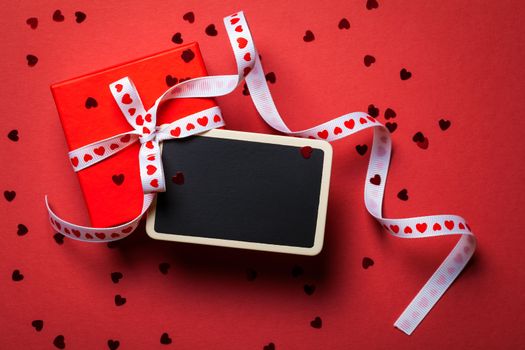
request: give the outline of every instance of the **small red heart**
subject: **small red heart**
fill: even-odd
[[[353,129],[355,125],[355,121],[352,119],[349,120],[344,122],[345,127],[347,127],[349,129]]]
[[[373,123],[377,122],[376,121],[376,119],[370,116],[367,116],[367,119]]]
[[[425,232],[427,228],[427,224],[425,223],[418,223],[417,225],[416,223],[416,228],[420,233],[424,233]]]
[[[375,174],[374,177],[370,178],[370,184],[371,182],[374,186],[375,185],[379,186],[381,183],[381,178],[379,174]]]
[[[397,225],[390,225],[390,229],[395,233],[397,234],[399,231],[399,226]]]
[[[132,108],[128,109],[128,112],[130,116],[133,116],[135,114],[136,110],[135,108]]]
[[[136,118],[136,124],[142,126],[144,123],[144,119],[143,121],[142,115],[138,115]]]
[[[87,233],[86,232],[85,238],[88,239],[93,239],[93,236],[91,234]]]
[[[65,226],[64,231],[66,234],[70,234],[70,230],[66,227]]]
[[[94,153],[100,156],[102,156],[105,152],[105,148],[102,146],[99,147],[94,149]]]
[[[95,233],[95,236],[100,239],[105,239],[105,237],[106,237],[104,233]]]
[[[172,182],[173,182],[178,185],[183,185],[184,183],[184,176],[183,172],[177,172],[175,176],[172,176]]]
[[[360,118],[359,121],[362,125],[363,124],[367,123],[367,120],[363,118]]]
[[[188,123],[186,127],[186,128],[189,132],[189,130],[195,129],[195,127],[192,123]]]
[[[119,145],[114,143],[110,145],[110,149],[113,150],[117,149],[119,146]]]
[[[245,61],[250,61],[251,59],[251,55],[249,52],[245,54],[243,58],[244,58]]]
[[[124,96],[123,94],[122,100],[121,100],[123,104],[131,104],[133,101],[128,93],[127,92]]]
[[[154,148],[153,142],[152,141],[148,141],[145,145],[147,148],[152,149]]]
[[[370,267],[374,265],[374,261],[370,258],[368,257],[364,257],[362,261],[362,266],[364,269],[368,269]]]
[[[121,236],[117,233],[112,233],[111,236],[111,238],[118,238]]]
[[[238,47],[241,49],[245,48],[247,45],[248,41],[244,38],[239,38],[237,39]]]
[[[435,223],[433,226],[433,230],[436,231],[440,231],[442,228],[440,224],[439,223]]]
[[[458,227],[460,228],[458,229],[465,229],[465,227],[463,223],[459,223]]]
[[[149,134],[150,132],[149,128],[145,127],[143,127],[143,129],[142,133],[145,134]]]
[[[206,126],[208,123],[208,117],[205,116],[197,119],[198,124],[200,124],[202,126]]]
[[[176,128],[171,130],[170,133],[171,135],[175,137],[179,137],[181,132],[181,131],[180,127],[176,127]]]
[[[408,226],[406,226],[404,230],[404,233],[408,234],[412,233],[412,229]]]
[[[124,143],[126,143],[130,141],[130,135],[128,134],[120,138],[120,141]]]
[[[235,31],[240,32],[242,32],[243,31],[242,26],[243,25],[238,25],[235,29]]]
[[[93,159],[93,157],[89,154],[85,154],[83,158],[85,162],[87,162]]]
[[[122,233],[126,234],[132,231],[133,229],[133,227],[131,226],[129,227],[128,227],[122,230]]]
[[[55,221],[55,226],[59,229],[57,230],[61,230],[61,224],[57,221]]]
[[[152,120],[152,115],[148,113],[149,114],[146,114],[144,119],[148,122],[151,122]]]
[[[444,222],[445,226],[450,230],[452,230],[454,226],[454,222],[452,221],[448,221],[448,220]]]
[[[325,139],[329,138],[328,137],[328,131],[326,130],[324,130],[317,133],[317,134],[320,138]]]
[[[310,30],[306,30],[305,33],[304,37],[303,35],[303,40],[306,42],[313,42],[311,41],[315,40],[315,36],[313,32]]]
[[[309,146],[305,146],[301,148],[300,151],[303,157],[303,158],[308,159],[311,157],[312,149],[313,148]]]
[[[77,229],[72,229],[72,232],[77,238],[80,237],[80,231],[76,230]]]
[[[334,130],[334,134],[337,135],[341,133],[342,133],[342,129],[339,127],[335,127]]]
[[[124,174],[114,174],[116,175],[112,175],[112,181],[117,185],[121,185],[123,182],[125,178]]]
[[[152,165],[148,165],[147,168],[147,174],[150,175],[154,174],[155,173],[157,169],[156,167]]]
[[[153,155],[149,155],[147,158],[148,161],[154,161],[155,160],[155,156]]]
[[[79,161],[77,157],[73,157],[72,159],[71,157],[71,162],[74,167],[77,167],[79,163]]]
[[[159,180],[155,179],[151,181],[150,184],[151,186],[156,188],[160,185],[158,185],[158,181]]]
[[[221,117],[218,115],[214,115],[214,117],[213,121],[216,123],[217,123],[221,121]]]
[[[26,23],[30,26],[31,29],[36,29],[38,25],[38,18],[34,17],[33,17],[26,19]]]
[[[238,18],[234,18],[230,20],[231,25],[233,25],[239,22],[240,19]]]
[[[117,92],[121,92],[123,87],[124,86],[120,84],[116,84],[115,87]]]

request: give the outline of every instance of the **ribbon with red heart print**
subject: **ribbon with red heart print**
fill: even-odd
[[[237,74],[195,78],[178,84],[167,90],[157,101],[169,98],[216,97],[231,93],[245,78],[252,99],[260,115],[270,127],[282,133],[293,136],[334,141],[351,135],[369,128],[374,130],[370,159],[365,182],[364,199],[367,210],[383,227],[387,232],[395,237],[408,239],[455,235],[461,236],[453,249],[395,322],[393,326],[410,335],[441,297],[467,264],[476,249],[476,239],[465,220],[458,215],[440,215],[395,219],[382,217],[382,205],[392,147],[389,131],[374,118],[363,112],[356,112],[347,114],[306,130],[294,131],[289,129],[278,112],[267,84],[262,66],[246,21],[242,11],[229,16],[224,18],[224,22],[237,64]],[[182,132],[198,133],[206,129],[185,131],[182,124],[190,122],[196,126],[199,116],[190,116],[173,123],[151,134],[138,129],[137,119],[131,121],[126,113],[130,106],[122,100],[127,92],[132,101],[138,100],[138,95],[134,89],[120,81],[111,85],[113,89],[117,89],[118,85],[127,86],[128,90],[117,91],[114,95],[123,113],[137,131],[121,135],[86,146],[91,156],[98,161],[108,155],[94,152],[96,147],[111,147],[111,142],[122,141],[122,137],[140,137],[141,142],[147,143],[153,141],[155,153],[160,140],[175,137],[183,137]],[[157,193],[161,188],[148,186],[149,177],[146,158],[140,172],[147,171],[142,180],[145,192],[143,209],[140,215],[130,223],[109,229],[97,229],[75,226],[60,219],[49,209],[52,226],[71,237],[64,228],[83,230],[91,235],[91,240],[95,240],[92,233],[100,242],[123,237],[134,230],[140,218],[150,205],[153,195],[145,190]],[[80,168],[85,165],[80,157],[83,151],[75,150],[70,154],[73,165]],[[141,117],[153,112],[151,118],[139,120],[150,130],[156,109],[145,112],[141,108]],[[119,237],[96,235],[101,232],[112,232],[113,229]],[[151,154],[145,149],[144,155]],[[133,108],[139,109],[140,104]],[[155,167],[160,168],[156,162]]]

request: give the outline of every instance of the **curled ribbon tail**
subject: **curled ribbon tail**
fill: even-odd
[[[155,196],[151,194],[144,195],[143,206],[140,214],[132,220],[119,226],[108,228],[98,228],[76,225],[58,217],[52,210],[48,201],[47,194],[45,197],[45,201],[51,225],[58,232],[67,237],[77,240],[87,242],[96,242],[100,243],[118,240],[126,237],[132,233],[137,227],[140,220],[151,204]]]

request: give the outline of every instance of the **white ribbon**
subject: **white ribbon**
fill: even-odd
[[[72,163],[77,171],[112,155],[111,142],[119,146],[113,146],[116,151],[141,138],[141,176],[145,193],[163,191],[163,180],[154,173],[148,174],[148,154],[158,156],[158,142],[168,138],[188,136],[205,130],[188,129],[189,123],[196,127],[203,114],[189,116],[175,122],[164,128],[152,132],[155,122],[157,106],[163,101],[172,98],[213,97],[229,94],[246,78],[251,97],[260,115],[272,128],[288,135],[332,141],[343,138],[369,128],[374,130],[370,160],[365,181],[364,199],[367,210],[391,235],[401,238],[422,238],[451,235],[461,235],[458,243],[393,325],[410,335],[456,278],[472,256],[476,247],[476,240],[468,225],[462,217],[454,215],[442,215],[397,219],[383,218],[382,205],[392,146],[389,132],[384,126],[364,112],[349,113],[314,127],[300,131],[291,131],[286,125],[277,110],[270,93],[258,54],[243,13],[240,12],[224,18],[227,33],[234,52],[238,71],[237,75],[210,76],[192,79],[176,85],[166,91],[149,111],[144,111],[137,93],[127,78],[111,84],[112,91],[121,110],[135,130],[81,148],[69,153]],[[52,225],[60,232],[72,238],[102,242],[122,238],[133,231],[153,198],[153,194],[145,194],[143,209],[140,215],[130,223],[114,228],[97,229],[73,225],[60,219],[48,208]],[[151,188],[151,180],[159,181],[159,186]],[[150,150],[143,150],[149,142],[154,146]],[[83,157],[87,152],[92,158],[85,162]],[[153,163],[156,168],[162,173],[160,163]],[[96,149],[102,146],[108,153],[102,152]],[[132,116],[129,108],[136,108]],[[141,115],[144,120],[138,119],[135,115]],[[221,122],[211,127],[223,125],[221,117]],[[133,102],[129,103],[126,93]],[[148,112],[152,116],[146,119]],[[120,92],[119,83],[123,88]]]

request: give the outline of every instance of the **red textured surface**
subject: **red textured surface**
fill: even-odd
[[[155,101],[168,87],[166,81],[168,75],[185,79],[206,75],[206,70],[197,44],[191,43],[147,57],[55,84],[51,88],[67,141],[70,150],[132,130],[116,103],[108,87],[110,83],[127,76],[132,80],[138,90],[145,108],[149,109]],[[114,226],[133,220],[142,210],[143,194],[139,170],[139,144],[136,143],[104,161],[77,173],[89,213],[91,224],[95,227],[107,227]],[[157,125],[169,123],[188,115],[216,106],[212,99],[179,99],[165,102],[158,114]],[[188,62],[183,61],[181,54],[190,49],[196,56]],[[96,99],[97,107],[85,108],[86,98]],[[112,179],[112,175],[125,176],[121,185],[116,185]]]
[[[523,232],[524,202],[524,148],[522,109],[525,53],[522,37],[524,4],[516,1],[480,2],[379,2],[379,8],[367,11],[365,1],[309,2],[288,4],[278,1],[243,3],[234,1],[181,3],[170,1],[148,2],[131,0],[125,6],[99,1],[69,3],[52,1],[5,3],[2,11],[1,130],[2,191],[16,191],[16,198],[10,202],[0,197],[2,240],[0,247],[0,343],[3,349],[54,349],[53,341],[59,334],[65,337],[66,349],[108,348],[108,339],[119,340],[119,349],[261,349],[272,341],[277,349],[407,348],[414,349],[518,348],[524,344],[523,325],[525,321]],[[387,107],[395,110],[394,152],[386,193],[385,213],[388,218],[443,213],[459,213],[469,221],[480,242],[474,259],[410,338],[392,327],[393,322],[454,245],[455,238],[401,240],[388,237],[366,212],[363,203],[363,184],[368,158],[357,153],[354,146],[371,142],[370,132],[334,143],[334,158],[325,246],[320,256],[311,258],[151,241],[141,229],[112,250],[105,245],[88,245],[65,239],[62,245],[56,243],[45,213],[43,195],[48,194],[60,214],[80,224],[89,222],[79,183],[67,160],[67,147],[49,88],[51,83],[174,47],[170,37],[180,31],[185,43],[198,40],[209,74],[234,73],[235,67],[221,18],[243,8],[267,72],[275,72],[277,82],[270,87],[281,112],[292,129],[306,128],[350,111],[367,110],[369,103],[379,107],[381,123]],[[228,129],[273,133],[258,117],[250,100],[240,90],[219,100]],[[420,130],[429,140],[428,150],[420,149],[411,139]],[[83,11],[88,17],[80,25],[74,22],[74,11]],[[29,53],[38,56],[38,64],[29,68],[25,59]],[[442,118],[452,121],[449,129],[442,132],[437,123]],[[60,8],[66,20],[54,23],[52,13]],[[322,318],[322,329],[313,329],[309,323],[317,316]],[[368,68],[362,62],[365,55],[373,55],[377,61]],[[409,81],[398,78],[402,67],[413,73]],[[188,10],[196,14],[192,25],[181,18]],[[337,28],[342,16],[352,24],[349,30]],[[30,17],[38,17],[38,27],[33,30],[25,22]],[[373,259],[374,265],[365,270],[361,265],[364,256]],[[204,29],[215,23],[218,36],[208,36]],[[315,40],[307,43],[302,40],[306,30],[314,32]],[[20,139],[15,143],[5,136],[17,128]],[[405,187],[410,199],[401,202],[396,194]],[[16,268],[25,276],[17,283],[10,277]],[[45,323],[40,333],[30,323],[40,318]],[[19,237],[16,225],[25,224],[30,232]],[[124,277],[113,284],[109,273],[119,271]],[[163,346],[159,340],[166,331],[173,343]],[[158,270],[163,261],[171,265],[166,276]],[[296,264],[305,272],[296,278],[290,272]],[[126,297],[125,305],[115,306],[114,295]],[[303,291],[304,284],[316,286],[312,296]]]

